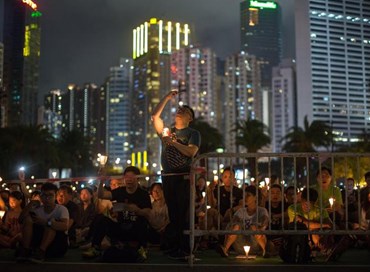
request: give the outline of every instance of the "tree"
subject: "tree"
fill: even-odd
[[[213,127],[207,122],[202,119],[204,118],[196,118],[190,125],[190,127],[199,131],[201,135],[201,145],[199,149],[199,153],[201,154],[211,152],[215,152],[218,148],[222,148],[224,146],[223,142],[223,138],[218,129]]]
[[[270,144],[271,140],[269,135],[266,132],[268,127],[260,121],[253,119],[249,118],[244,121],[240,121],[236,123],[236,128],[231,131],[236,132],[236,143],[238,146],[242,146],[246,148],[248,153],[256,153],[262,148]],[[255,158],[250,158],[248,161],[250,165],[251,176],[255,176],[256,171],[255,168],[256,161]]]
[[[332,136],[331,127],[324,122],[319,120],[315,120],[310,124],[306,115],[304,121],[304,126],[303,128],[296,126],[290,128],[290,132],[283,138],[284,145],[283,146],[283,150],[287,152],[316,152],[319,147],[323,147],[329,149],[332,143]]]

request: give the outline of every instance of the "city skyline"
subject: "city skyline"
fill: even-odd
[[[194,30],[196,41],[202,46],[211,48],[223,59],[232,54],[239,51],[240,35],[239,7],[241,0],[226,1],[222,0],[182,1],[149,0],[133,1],[105,0],[90,0],[88,6],[85,1],[77,0],[73,1],[69,0],[62,1],[50,0],[34,0],[38,4],[38,8],[42,13],[41,52],[40,91],[40,102],[44,94],[53,89],[65,89],[71,83],[82,85],[88,82],[102,84],[108,75],[110,67],[118,65],[120,57],[132,57],[132,28],[143,21],[148,20],[152,17],[162,17],[172,20],[188,22]],[[292,21],[292,13],[294,0],[279,0],[283,10],[285,33],[291,33],[291,24],[286,22]],[[284,46],[284,55],[292,58],[293,50],[292,45]]]

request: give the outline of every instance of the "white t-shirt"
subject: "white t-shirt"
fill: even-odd
[[[40,217],[49,221],[49,220],[53,219],[56,221],[58,221],[62,219],[66,219],[69,220],[69,214],[68,210],[65,206],[57,204],[56,203],[54,210],[50,213],[46,213],[43,206],[41,206],[37,208],[34,210],[36,215]]]
[[[265,229],[268,225],[268,213],[266,209],[262,207],[257,207],[256,213],[252,214],[254,215],[249,215],[247,211],[247,208],[240,208],[234,215],[234,221],[244,222],[245,225],[245,229],[249,229],[251,225],[254,225],[261,229]]]

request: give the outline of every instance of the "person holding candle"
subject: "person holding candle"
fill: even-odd
[[[245,188],[245,207],[238,209],[234,215],[231,223],[229,224],[228,229],[235,231],[244,230],[251,230],[256,231],[265,230],[269,224],[269,218],[267,209],[258,205],[262,199],[262,194],[260,189],[252,185]],[[230,234],[225,237],[224,245],[219,245],[217,248],[218,253],[223,257],[228,257],[231,246],[241,255],[244,251],[244,246],[247,245],[251,246],[251,251],[254,252],[262,251],[262,255],[265,259],[270,256],[266,249],[267,240],[266,235],[260,234],[247,235],[237,234]]]
[[[172,230],[173,233],[165,234],[174,237],[176,243],[173,250],[169,253],[168,257],[174,259],[183,260],[189,255],[189,246],[188,237],[184,235],[183,231],[189,227],[189,221],[190,181],[188,177],[189,175],[192,160],[199,150],[201,139],[200,132],[189,127],[190,122],[195,118],[194,112],[189,106],[185,105],[179,106],[176,112],[174,126],[167,131],[165,124],[161,117],[161,115],[167,103],[178,95],[178,90],[168,92],[164,97],[163,97],[155,108],[152,114],[152,120],[154,128],[162,143],[162,147],[161,162],[163,170],[163,174],[162,178],[164,195],[167,203],[170,220],[170,224],[166,231]]]
[[[339,226],[341,225],[341,221],[344,215],[342,195],[340,189],[333,184],[332,179],[331,170],[324,166],[316,173],[317,184],[313,187],[318,193],[318,198],[316,204],[319,207],[326,210],[329,214],[330,218]]]

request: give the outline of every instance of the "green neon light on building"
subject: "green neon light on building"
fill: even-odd
[[[34,11],[36,12],[32,12],[31,17],[35,18],[36,17],[41,17],[42,15],[42,13],[38,11]]]
[[[277,4],[274,2],[260,2],[255,0],[251,0],[250,3],[250,7],[260,8],[263,9],[261,8],[275,9],[277,8]]]

